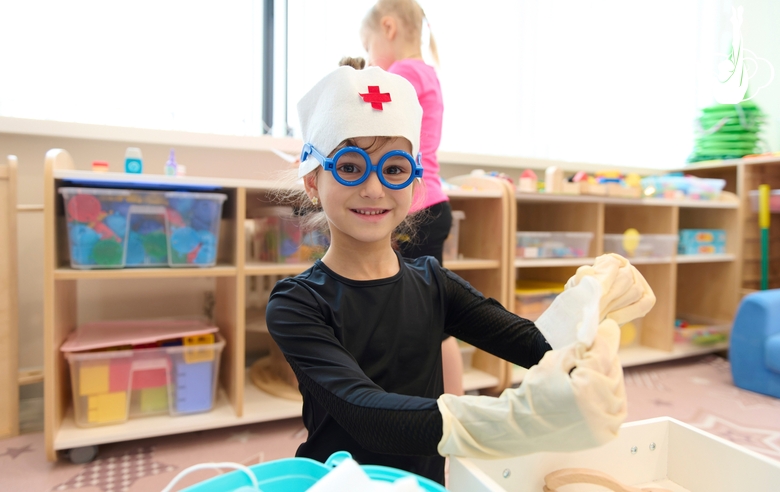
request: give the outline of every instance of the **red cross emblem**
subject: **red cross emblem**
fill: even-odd
[[[383,110],[382,103],[391,102],[391,98],[389,93],[381,93],[379,87],[380,86],[368,86],[368,93],[360,93],[359,95],[363,98],[364,102],[370,103],[373,109]]]

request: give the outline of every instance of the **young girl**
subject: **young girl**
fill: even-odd
[[[330,228],[331,244],[324,257],[300,275],[279,281],[270,296],[266,317],[270,332],[296,374],[303,399],[303,419],[309,435],[295,455],[324,461],[335,451],[346,450],[361,464],[377,464],[405,470],[444,483],[444,455],[499,457],[538,451],[574,450],[596,445],[613,438],[625,415],[625,396],[617,349],[620,333],[612,320],[603,321],[592,345],[576,342],[552,351],[545,337],[575,332],[583,317],[557,316],[554,326],[540,327],[505,310],[497,301],[485,297],[429,256],[406,261],[392,248],[391,235],[406,219],[423,171],[419,154],[421,110],[414,88],[405,79],[375,67],[360,70],[342,66],[317,83],[298,104],[304,144],[298,174],[303,180],[309,213],[322,216]],[[440,343],[445,334],[455,336],[508,361],[531,368],[520,388],[506,390],[499,398],[443,395]],[[621,267],[604,273],[597,268],[578,281],[572,292],[584,285],[596,285],[591,305],[620,309],[637,301],[609,289],[620,277],[622,290],[628,290],[633,270]]]
[[[401,253],[404,258],[417,258],[427,255],[433,256],[441,265],[443,261],[443,247],[451,227],[452,215],[448,197],[442,189],[437,154],[442,132],[443,100],[439,81],[435,69],[422,60],[422,27],[426,17],[423,10],[415,0],[379,0],[371,9],[362,22],[360,36],[369,58],[369,65],[378,67],[406,78],[414,87],[423,110],[420,144],[424,174],[418,200],[412,205],[411,212],[423,211],[415,239],[399,243]],[[449,336],[442,344],[442,350],[445,392],[458,395],[463,394],[463,371],[461,355],[456,340]],[[430,33],[429,47],[434,60],[438,65],[438,56],[434,39]]]

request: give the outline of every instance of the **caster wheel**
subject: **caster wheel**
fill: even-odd
[[[98,445],[91,445],[93,446],[88,446],[73,448],[68,451],[68,457],[73,464],[83,464],[91,462],[97,456],[98,452]]]

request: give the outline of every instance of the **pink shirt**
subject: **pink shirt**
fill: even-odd
[[[420,150],[422,154],[423,176],[423,187],[417,189],[423,192],[417,192],[411,211],[417,211],[445,201],[449,200],[442,188],[439,173],[439,165],[436,154],[440,144],[442,127],[443,105],[442,94],[439,81],[434,68],[421,60],[411,59],[404,59],[394,63],[389,67],[388,72],[400,75],[409,81],[416,90],[420,104],[423,110],[420,145]]]

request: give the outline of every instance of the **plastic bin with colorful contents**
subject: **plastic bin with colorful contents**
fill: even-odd
[[[641,234],[637,233],[633,234],[623,233],[625,234],[604,234],[604,253],[615,253],[628,258],[669,258],[675,255],[677,251],[678,234]]]
[[[69,363],[76,424],[81,427],[88,427],[125,422],[130,418],[165,413],[174,416],[208,411],[212,409],[216,393],[220,356],[225,343],[217,332],[217,328],[197,320],[150,320],[146,321],[120,321],[89,323],[81,326],[71,334],[61,348]]]
[[[216,262],[222,206],[227,195],[217,193],[64,187],[58,191],[63,195],[67,223],[71,267],[81,269],[139,267],[185,267],[190,266],[205,267],[214,266]]]
[[[592,232],[543,232],[524,231],[516,233],[516,258],[551,258],[584,257],[588,255],[593,236]]]

